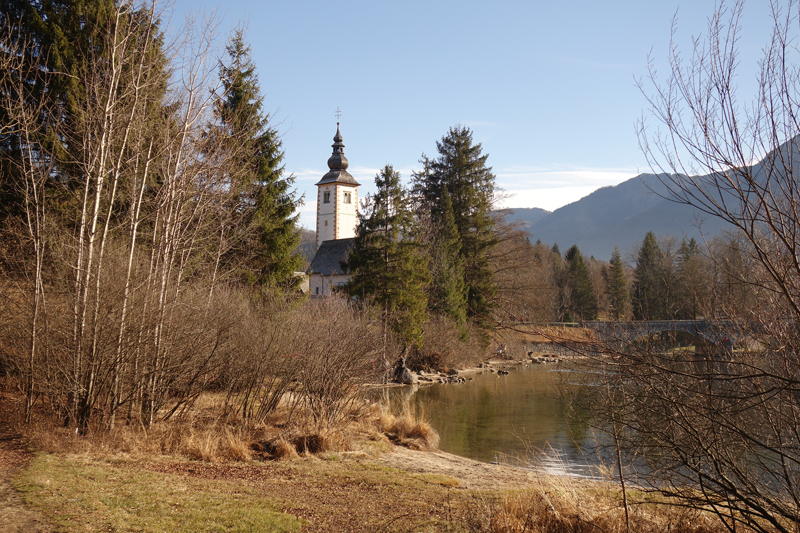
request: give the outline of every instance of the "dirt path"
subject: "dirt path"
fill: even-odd
[[[0,531],[7,533],[42,533],[51,532],[50,528],[39,514],[28,509],[19,494],[10,482],[10,478],[21,468],[26,467],[32,457],[20,435],[14,432],[3,424],[0,424]]]

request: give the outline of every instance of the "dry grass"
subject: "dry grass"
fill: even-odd
[[[387,405],[363,403],[346,432],[319,435],[302,431],[311,425],[295,412],[290,423],[287,411],[278,410],[268,424],[249,428],[233,418],[213,418],[216,399],[204,397],[193,412],[180,419],[158,424],[149,430],[122,425],[109,432],[96,432],[83,437],[40,420],[29,429],[36,447],[59,454],[45,457],[47,473],[31,470],[25,490],[45,508],[62,509],[65,491],[55,493],[53,487],[80,487],[81,494],[78,506],[85,506],[103,492],[107,507],[92,507],[99,522],[127,523],[134,519],[122,511],[130,500],[152,509],[153,525],[141,525],[143,531],[174,530],[164,521],[171,515],[160,507],[158,495],[185,478],[144,477],[131,486],[130,474],[121,475],[114,464],[160,464],[168,471],[199,468],[228,473],[250,469],[290,468],[293,477],[298,469],[308,469],[316,484],[327,484],[339,477],[360,490],[381,484],[382,490],[401,490],[404,495],[411,486],[428,491],[425,501],[448,501],[456,489],[458,502],[446,512],[446,530],[486,533],[543,532],[626,532],[624,512],[618,486],[559,476],[540,475],[533,484],[512,492],[473,493],[464,491],[458,479],[437,473],[402,475],[394,471],[386,481],[356,479],[353,469],[369,469],[369,475],[384,475],[384,467],[366,466],[360,462],[346,462],[338,467],[322,465],[341,461],[320,461],[310,457],[318,453],[323,460],[338,457],[325,452],[350,450],[371,442],[385,443],[389,440],[419,450],[436,449],[439,437],[420,413],[402,409],[393,414]],[[631,531],[646,533],[668,531],[675,533],[715,533],[724,531],[710,515],[655,503],[644,493],[633,494],[638,503],[631,506]],[[196,485],[198,505],[210,505],[215,491],[223,491],[213,505],[234,505],[227,514],[234,522],[238,498],[252,499],[250,494],[212,481],[212,486]],[[290,460],[302,455],[312,461],[283,461],[258,465],[252,461],[263,459]],[[208,513],[197,510],[194,525],[213,518]],[[158,455],[192,459],[205,465],[166,458],[153,460]],[[179,494],[168,493],[169,506],[179,506]],[[273,512],[258,520],[287,520]],[[232,469],[227,462],[251,462]],[[87,472],[95,479],[90,486],[84,482]],[[297,488],[296,497],[306,490]]]
[[[220,416],[223,399],[218,395],[208,394],[201,397],[191,410],[181,416],[157,423],[149,428],[127,425],[122,420],[111,430],[95,427],[86,435],[77,435],[74,430],[61,427],[56,421],[40,414],[28,425],[23,427],[19,418],[16,423],[36,447],[46,452],[98,455],[123,454],[130,457],[141,458],[163,455],[213,463],[224,462],[247,462],[257,460],[290,459],[296,456],[355,450],[373,453],[388,450],[388,442],[418,450],[433,450],[438,448],[439,438],[432,426],[420,417],[408,411],[393,415],[386,406],[355,401],[347,424],[321,432],[308,411],[295,407],[281,406],[262,423],[250,425],[237,416]]]
[[[142,463],[114,457],[111,461],[91,458],[90,456],[60,455],[39,455],[15,483],[28,505],[41,511],[58,532],[75,533],[118,531],[194,533],[200,531],[251,533],[267,531],[282,532],[300,532],[303,525],[302,520],[282,510],[280,501],[271,493],[235,479],[204,479],[151,471],[141,467]],[[170,468],[179,468],[181,463],[162,463]]]
[[[525,532],[548,533],[622,533],[627,531],[625,512],[617,485],[593,482],[562,476],[544,476],[538,478],[537,485],[528,489],[500,495],[476,495],[463,518],[467,530],[473,533],[510,533]],[[636,494],[638,503],[629,506],[630,520],[630,530],[639,533],[721,533],[727,530],[710,514],[675,506],[659,505],[646,500],[646,494]]]
[[[439,443],[439,436],[435,429],[426,421],[420,413],[413,411],[406,406],[399,414],[392,413],[390,407],[383,404],[376,404],[370,411],[372,423],[395,444],[418,450],[432,451],[438,449]]]

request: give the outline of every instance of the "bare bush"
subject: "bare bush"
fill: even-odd
[[[362,399],[362,385],[377,382],[386,368],[383,359],[385,339],[381,324],[369,320],[346,299],[327,298],[310,301],[298,306],[289,304],[275,305],[263,311],[267,318],[251,315],[243,325],[246,330],[242,335],[243,348],[238,359],[231,362],[223,377],[227,388],[227,409],[236,412],[251,424],[264,423],[280,404],[288,402],[293,409],[309,413],[312,428],[321,434],[336,430],[349,423],[353,411]]]
[[[358,312],[348,300],[336,298],[309,301],[304,313],[298,314],[297,321],[292,324],[292,329],[298,333],[298,351],[295,356],[301,358],[298,387],[295,393],[295,406],[309,409],[315,427],[322,433],[348,423],[355,406],[362,400],[361,386],[377,379],[384,371],[381,356],[383,352],[383,332],[380,326],[360,319]]]
[[[554,282],[549,250],[544,246],[531,244],[528,238],[528,234],[519,223],[509,223],[505,221],[505,212],[495,218],[495,234],[498,242],[492,250],[489,258],[497,288],[494,314],[495,330],[514,327],[521,322],[544,322],[554,320],[553,303],[556,298],[557,289]]]
[[[461,368],[478,364],[486,359],[488,353],[486,348],[483,344],[481,336],[474,326],[469,327],[468,340],[464,341],[461,337],[461,331],[448,317],[441,315],[432,315],[425,327],[425,342],[423,346],[411,354],[407,360],[407,365],[412,368],[429,370],[445,370],[453,368]]]

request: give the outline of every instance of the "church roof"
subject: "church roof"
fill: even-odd
[[[347,171],[349,163],[343,152],[343,139],[340,132],[338,122],[337,124],[337,131],[334,139],[333,152],[328,161],[329,170],[316,185],[320,185],[336,183],[341,183],[356,186],[361,185]]]
[[[307,272],[309,274],[336,275],[348,274],[345,270],[341,268],[340,260],[345,260],[348,256],[355,243],[355,238],[333,240],[323,241],[316,253]]]

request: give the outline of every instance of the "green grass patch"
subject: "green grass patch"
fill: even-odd
[[[40,511],[63,532],[121,531],[194,533],[199,532],[228,533],[301,531],[302,522],[294,516],[280,512],[272,500],[243,484],[230,481],[198,479],[139,470],[131,465],[121,467],[119,461],[103,462],[80,457],[66,457],[54,455],[41,455],[17,479],[15,485],[23,494],[28,505]]]

